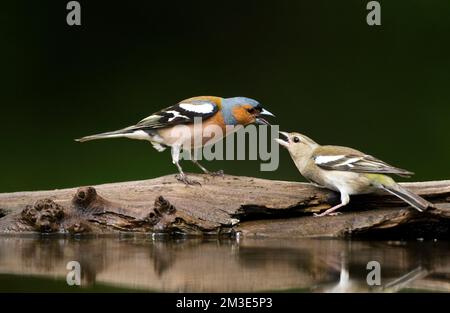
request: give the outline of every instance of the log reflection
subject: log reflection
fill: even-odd
[[[80,262],[82,270],[82,286],[94,286],[100,284],[150,291],[187,292],[303,291],[320,292],[395,292],[406,289],[450,291],[450,252],[448,242],[376,242],[333,240],[254,240],[246,239],[239,242],[232,240],[153,240],[149,238],[116,239],[108,238],[85,239],[81,240],[66,239],[0,238],[0,274],[9,274],[65,280],[67,262],[74,260]],[[378,261],[381,266],[381,286],[368,286],[366,279],[369,272],[366,268],[368,261]]]

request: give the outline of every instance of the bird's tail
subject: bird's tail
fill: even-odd
[[[421,212],[425,211],[430,208],[434,207],[434,205],[428,201],[416,194],[412,192],[407,190],[396,183],[393,184],[383,185],[382,184],[382,188],[388,192],[396,196],[415,208],[416,209]]]
[[[75,141],[80,142],[84,142],[94,140],[112,138],[128,137],[130,134],[134,132],[134,131],[133,127],[129,127],[115,131],[107,132],[93,135],[87,136],[81,138],[75,139]]]

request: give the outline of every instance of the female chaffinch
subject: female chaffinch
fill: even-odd
[[[216,142],[211,140],[211,134],[203,131],[210,126],[222,129],[221,136],[215,133],[215,139],[220,139],[234,131],[234,126],[254,124],[269,124],[261,115],[275,116],[263,108],[259,102],[253,99],[242,97],[224,98],[212,96],[200,96],[184,100],[175,105],[161,110],[143,119],[135,125],[115,131],[97,134],[76,139],[76,141],[81,142],[99,139],[124,137],[132,139],[145,140],[149,141],[155,149],[161,152],[170,146],[173,163],[177,166],[179,173],[176,178],[186,184],[200,184],[187,177],[179,164],[180,153],[182,149],[188,147],[192,149]],[[191,157],[194,163],[205,173],[215,176],[223,175],[223,171],[215,172],[210,172]],[[202,131],[194,131],[194,124],[196,120],[201,121]],[[176,130],[176,126],[187,126]]]
[[[287,148],[296,166],[302,175],[312,183],[316,185],[340,192],[341,198],[341,203],[331,208],[320,214],[314,214],[317,216],[335,215],[334,211],[348,204],[350,200],[350,195],[363,194],[370,193],[380,189],[384,190],[398,197],[421,212],[433,206],[430,202],[398,185],[392,178],[383,174],[395,174],[406,178],[414,174],[409,171],[394,167],[374,157],[351,148],[338,146],[322,146],[306,136],[295,132],[292,133],[280,132],[280,138],[275,140],[281,145]]]

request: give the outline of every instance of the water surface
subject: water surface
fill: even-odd
[[[300,292],[357,292],[450,291],[450,243],[445,241],[380,242],[336,240],[249,240],[153,239],[149,237],[76,239],[52,238],[0,237],[0,291],[47,291],[82,292],[99,291],[190,292],[257,292],[268,291],[283,292],[287,291]],[[68,286],[66,282],[68,261],[77,261],[81,264],[82,282],[81,287]],[[369,272],[366,268],[369,261],[378,261],[381,267],[381,286],[368,286],[366,278]]]

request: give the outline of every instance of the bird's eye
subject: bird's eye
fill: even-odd
[[[293,137],[294,144],[295,143],[299,143],[300,142],[300,138],[298,137]]]
[[[253,114],[257,111],[256,110],[255,108],[251,108],[247,109],[248,112],[252,114]]]

